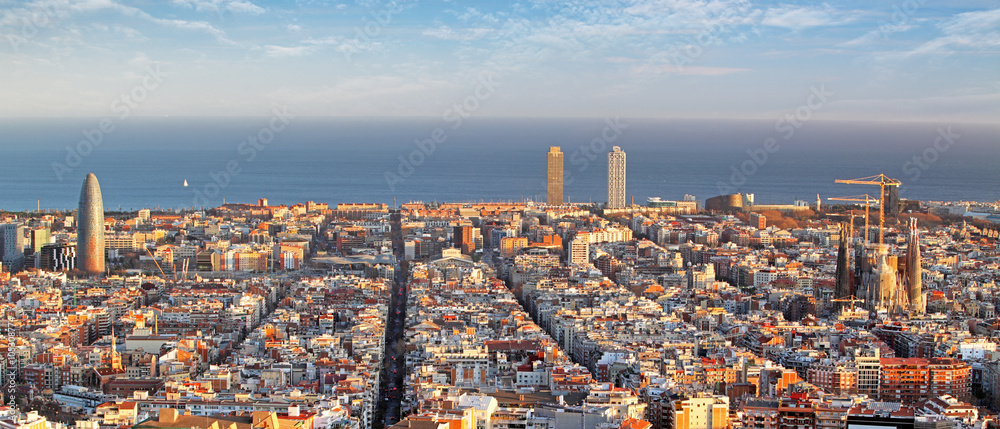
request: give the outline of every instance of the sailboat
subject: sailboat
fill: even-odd
[[[188,181],[187,183],[186,178],[183,183],[184,188],[185,187],[188,187]]]

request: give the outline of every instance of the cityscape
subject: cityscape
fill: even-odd
[[[812,1],[808,0],[293,0],[0,0],[0,338],[0,429],[1000,429],[1000,44],[1000,7],[995,0]]]
[[[607,203],[565,203],[562,148],[553,145],[545,155],[546,202],[364,203],[272,205],[264,197],[253,203],[228,203],[206,209],[105,212],[99,178],[87,173],[76,210],[11,213],[0,226],[7,335],[3,341],[5,425],[14,428],[136,428],[295,427],[312,429],[425,428],[727,429],[732,428],[984,428],[993,424],[1000,401],[1000,357],[997,350],[998,204],[915,201],[899,198],[900,181],[883,175],[836,181],[868,195],[757,205],[753,194],[718,195],[699,202],[692,194],[679,201],[650,198],[642,205],[626,199],[627,152],[617,145],[607,152]]]

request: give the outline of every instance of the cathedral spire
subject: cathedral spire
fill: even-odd
[[[909,233],[907,247],[906,275],[907,277],[907,293],[909,300],[910,310],[915,313],[924,313],[924,307],[922,285],[922,271],[917,222],[917,218],[909,218]]]
[[[117,371],[123,371],[120,353],[117,350],[117,339],[114,327],[114,323],[112,323],[111,328],[111,369]]]
[[[847,298],[853,295],[853,291],[851,286],[853,274],[850,264],[849,250],[850,230],[844,223],[840,223],[840,235],[837,260],[836,273],[835,298],[840,299]]]

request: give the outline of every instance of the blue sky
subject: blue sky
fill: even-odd
[[[997,122],[1000,115],[1000,1],[920,0],[813,2],[758,2],[746,0],[527,1],[523,2],[433,1],[91,0],[0,1],[0,116],[118,116],[125,96],[132,116],[267,116],[277,104],[300,116],[441,116],[463,100],[479,116],[714,118],[776,119],[808,103],[816,88],[833,94],[810,113],[823,119],[970,122]],[[493,82],[490,92],[480,88],[485,80]]]

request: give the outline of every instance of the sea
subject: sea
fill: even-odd
[[[1000,200],[1000,125],[934,122],[881,122],[720,120],[708,119],[590,118],[386,118],[248,117],[230,118],[116,117],[108,118],[0,118],[0,210],[17,211],[76,208],[84,175],[94,173],[100,182],[105,210],[174,209],[209,207],[224,203],[253,203],[264,197],[272,204],[369,202],[395,204],[410,202],[546,201],[546,156],[550,146],[559,146],[564,155],[564,195],[567,202],[602,202],[607,200],[607,152],[618,145],[627,153],[626,194],[638,205],[653,197],[677,201],[690,194],[700,201],[724,193],[754,193],[758,203],[787,203],[877,193],[875,186],[838,184],[834,181],[883,174],[901,181],[900,196],[906,199],[991,202]]]

